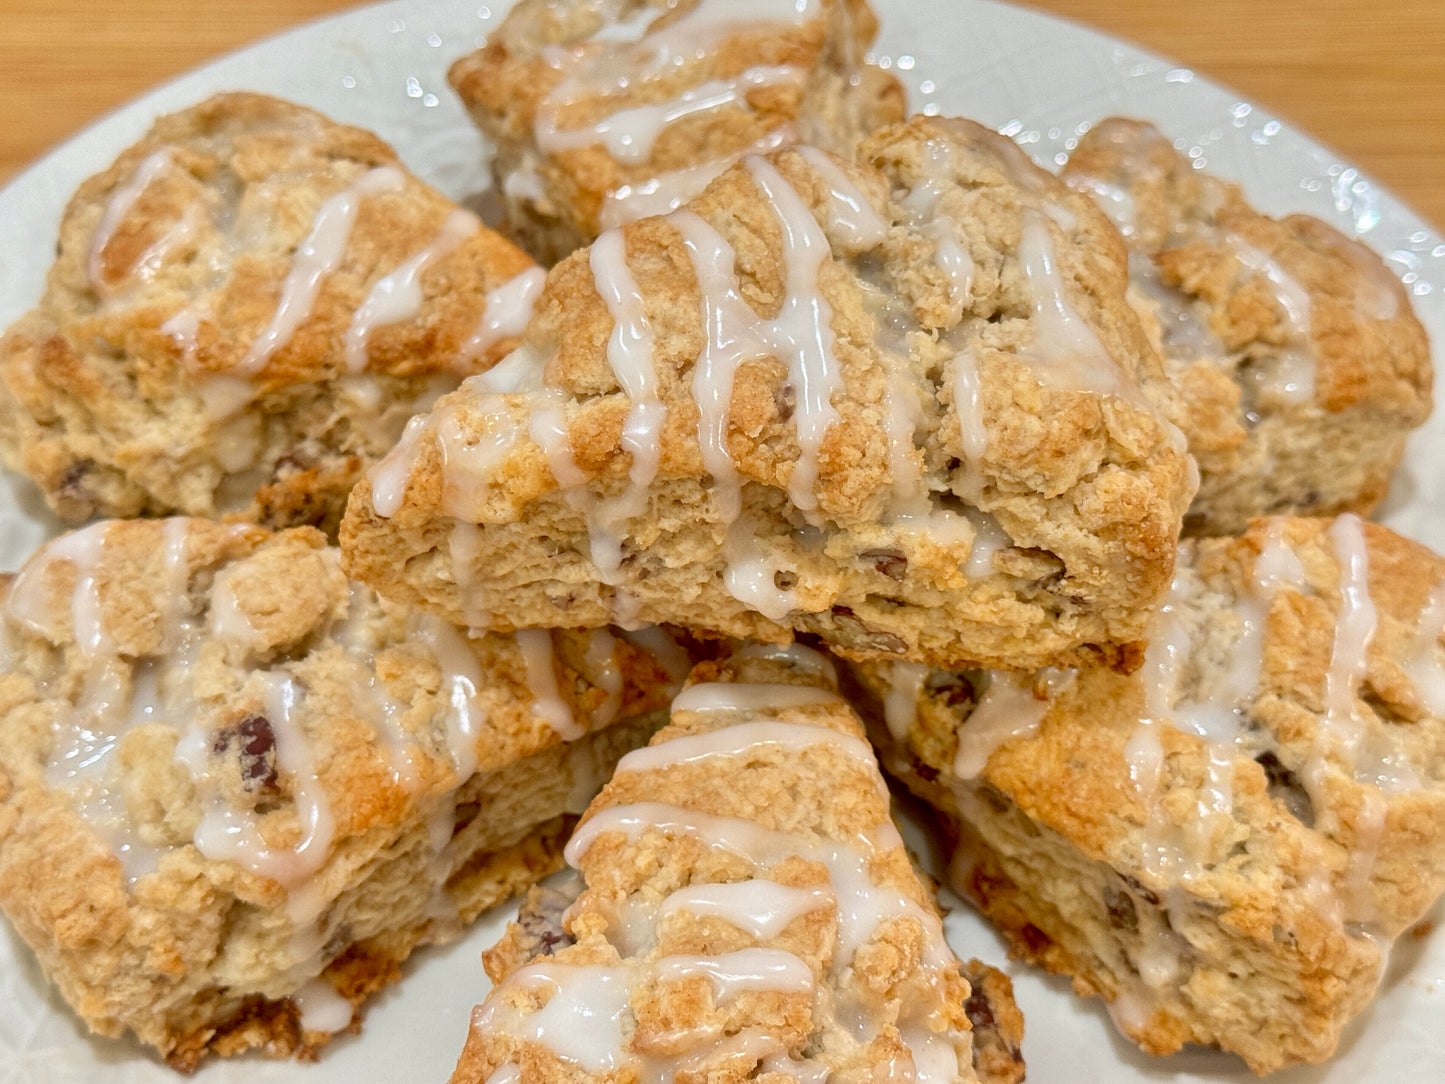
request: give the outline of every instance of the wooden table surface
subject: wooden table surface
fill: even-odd
[[[1445,0],[1033,0],[1032,7],[1072,18],[1167,55],[1221,81],[1315,136],[1387,185],[1438,226],[1445,221]],[[357,5],[354,0],[246,0],[244,4],[177,3],[173,0],[5,0],[0,27],[0,183],[57,142],[156,83],[229,50],[298,23]]]

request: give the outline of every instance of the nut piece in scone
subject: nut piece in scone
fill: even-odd
[[[164,118],[104,172],[82,183],[61,221],[58,256],[39,305],[0,339],[0,451],[7,466],[32,477],[55,512],[69,524],[97,517],[180,513],[208,516],[234,512],[267,526],[316,525],[333,532],[355,478],[394,444],[410,416],[512,348],[543,274],[523,253],[405,170],[390,147],[370,133],[331,122],[312,110],[256,94],[225,94]]]
[[[483,957],[496,986],[476,1011],[452,1084],[694,1080],[733,1084],[754,1080],[1014,1082],[1022,1077],[1022,1022],[1006,981],[976,962],[966,969],[980,979],[975,990],[946,941],[930,894],[915,872],[889,814],[889,794],[858,719],[836,691],[831,663],[802,647],[766,650],[751,645],[723,663],[699,665],[652,744],[625,757],[567,846],[567,859],[579,874],[565,887],[536,889],[501,942]],[[971,1020],[977,1019],[983,1043],[975,1047]]]
[[[1329,1058],[1348,1022],[1367,1005],[1380,979],[1389,942],[1425,915],[1445,884],[1445,560],[1416,544],[1349,514],[1336,519],[1264,518],[1239,537],[1193,540],[1183,544],[1176,586],[1155,621],[1145,664],[1129,678],[1098,669],[1030,675],[864,666],[855,671],[867,689],[883,764],[940,811],[959,839],[950,880],[1002,929],[1020,955],[1073,978],[1078,993],[1106,998],[1117,1026],[1150,1053],[1167,1054],[1192,1041],[1237,1053],[1258,1073]]]
[[[1125,253],[1116,231],[1094,204],[1033,165],[1011,141],[969,122],[921,118],[874,134],[861,151],[874,164],[852,165],[811,147],[744,159],[684,209],[612,230],[553,269],[518,352],[438,403],[354,492],[341,535],[349,571],[382,592],[474,626],[499,628],[668,623],[778,641],[811,631],[848,656],[1022,667],[1097,658],[1128,667],[1152,604],[1167,587],[1193,480],[1160,362],[1125,299]]]
[[[803,141],[851,156],[866,132],[905,117],[904,91],[894,78],[861,60],[878,27],[866,0],[608,0],[521,0],[480,50],[455,62],[449,80],[495,149],[492,172],[513,232],[524,246],[549,265],[592,240],[603,230],[676,207],[743,156]]]
[[[359,1027],[361,1002],[400,975],[399,966],[416,946],[454,939],[479,914],[557,867],[568,831],[622,753],[647,741],[675,685],[653,650],[606,631],[472,636],[383,600],[341,575],[338,553],[312,528],[282,531],[179,519],[101,522],[47,544],[5,590],[0,637],[0,908],[34,950],[47,976],[93,1032],[113,1036],[131,1032],[177,1068],[191,1070],[207,1053],[230,1055],[257,1046],[270,1056],[313,1056],[336,1032]]]
[[[1383,499],[1407,437],[1430,413],[1432,373],[1428,342],[1403,286],[1373,251],[1315,218],[1300,213],[1272,219],[1248,206],[1240,189],[1198,170],[1155,128],[1142,122],[1110,117],[1086,133],[1062,173],[1068,184],[1093,194],[1116,221],[1131,251],[1131,298],[1147,322],[1183,400],[1182,426],[1201,470],[1200,490],[1186,517],[1186,533],[1223,535],[1241,533],[1252,516],[1286,513],[1329,515],[1350,511],[1366,514]]]

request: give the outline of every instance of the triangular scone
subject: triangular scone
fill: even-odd
[[[269,526],[312,524],[333,530],[359,472],[393,446],[410,416],[512,348],[543,277],[522,252],[404,169],[392,149],[375,136],[287,102],[252,94],[227,94],[158,120],[147,136],[79,188],[61,221],[58,257],[39,305],[0,340],[0,449],[6,465],[32,477],[60,518],[75,524],[93,517],[179,512],[209,516],[238,510]]]
[[[746,1081],[823,1080],[1014,1081],[1022,1077],[1021,1021],[1007,982],[982,977],[975,997],[943,935],[940,919],[889,817],[889,795],[858,720],[835,690],[831,663],[808,650],[749,647],[722,664],[702,664],[672,706],[672,721],[648,746],[625,757],[567,846],[568,861],[581,873],[567,890],[535,891],[502,942],[484,957],[497,986],[477,1010],[452,1084],[669,1080]],[[969,1005],[991,1035],[975,1052],[969,1023]]]
[[[1383,498],[1408,436],[1431,412],[1429,344],[1402,284],[1374,252],[1314,217],[1295,213],[1275,220],[1248,206],[1239,188],[1197,170],[1158,130],[1143,122],[1110,117],[1086,133],[1062,173],[1067,183],[1092,194],[1117,222],[1131,250],[1131,299],[1143,313],[1185,404],[1180,423],[1201,469],[1200,490],[1186,517],[1186,532],[1234,535],[1254,516],[1289,512],[1316,515],[1371,511]]]
[[[47,544],[14,576],[0,582],[0,907],[35,951],[47,975],[93,1032],[114,1036],[130,1030],[178,1069],[191,1070],[203,1056],[261,1047],[272,1056],[311,1056],[335,1033],[355,1026],[363,999],[399,976],[399,964],[419,945],[453,940],[474,917],[558,867],[569,829],[623,753],[646,742],[687,668],[665,658],[681,650],[651,633],[629,638],[602,630],[470,637],[438,620],[387,602],[341,575],[338,553],[312,528],[282,532],[178,519],[101,522]]]
[[[1018,675],[865,664],[857,668],[883,765],[941,811],[961,838],[951,878],[1003,931],[1018,953],[1073,978],[1076,991],[1106,997],[1118,1027],[1152,1054],[1171,1053],[1187,1042],[1212,1044],[1241,1055],[1258,1073],[1326,1058],[1379,984],[1390,942],[1425,915],[1445,885],[1445,559],[1382,528],[1348,517],[1260,519],[1242,537],[1194,540],[1183,545],[1175,587],[1157,618],[1143,667],[1128,677],[1098,669]]]
[[[781,640],[807,630],[848,655],[1020,667],[1099,657],[1127,664],[1150,605],[1168,585],[1182,513],[1192,493],[1191,467],[1178,431],[1163,418],[1162,368],[1125,299],[1125,254],[1116,231],[1092,203],[1034,166],[1011,141],[967,122],[921,118],[874,135],[862,149],[878,166],[852,167],[809,147],[749,158],[719,178],[688,209],[614,230],[552,270],[521,350],[439,403],[354,493],[341,536],[349,569],[381,591],[475,626],[502,628],[650,621]]]
[[[496,150],[491,167],[513,231],[528,248],[550,264],[594,239],[602,230],[676,207],[745,155],[802,141],[836,150],[848,158],[869,130],[905,118],[904,91],[892,76],[861,60],[878,27],[866,0],[630,0],[600,5],[594,0],[520,0],[480,50],[454,63],[449,80]]]

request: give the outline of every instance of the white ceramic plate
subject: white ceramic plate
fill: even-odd
[[[1369,242],[1412,289],[1420,316],[1436,341],[1445,341],[1445,242],[1406,207],[1333,154],[1251,104],[1181,67],[1074,25],[985,0],[874,0],[884,23],[876,57],[908,84],[914,108],[975,117],[1014,136],[1045,164],[1056,165],[1088,123],[1114,112],[1152,118],[1204,167],[1242,182],[1253,200],[1268,212],[1308,211]],[[149,94],[55,151],[0,191],[0,218],[8,231],[0,258],[0,325],[7,324],[35,302],[53,253],[57,223],[69,193],[143,133],[156,115],[184,107],[217,90],[255,89],[291,98],[382,134],[420,176],[459,199],[484,185],[483,146],[444,82],[449,61],[479,45],[509,0],[482,7],[474,0],[401,0],[327,19],[221,60]],[[418,954],[402,982],[373,1001],[361,1037],[340,1039],[316,1065],[243,1060],[205,1065],[194,1079],[205,1084],[443,1081],[463,1044],[470,1009],[488,989],[477,955],[499,935],[507,916],[505,909],[485,917],[461,944]],[[1288,1071],[1271,1078],[1279,1084],[1342,1084],[1374,1079],[1421,1084],[1445,1081],[1445,935],[1402,937],[1378,999],[1348,1032],[1336,1059],[1326,1067]],[[51,991],[19,939],[5,925],[0,933],[0,1082],[175,1082],[174,1074],[129,1042],[89,1038]],[[1029,1081],[1040,1083],[1250,1080],[1239,1060],[1203,1050],[1152,1060],[1115,1035],[1099,1002],[1073,999],[1064,982],[1010,965],[1027,1022]],[[1415,437],[1381,520],[1407,535],[1445,551],[1445,472],[1430,467],[1445,459],[1445,419],[1438,417]],[[0,473],[0,568],[13,568],[56,528],[22,480]],[[959,953],[1002,963],[1003,944],[961,905],[947,919],[948,934]]]

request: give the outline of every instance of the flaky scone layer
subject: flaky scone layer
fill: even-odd
[[[776,640],[807,630],[852,657],[901,657],[943,665],[1029,666],[1096,658],[1127,665],[1151,604],[1167,586],[1192,477],[1158,360],[1124,298],[1126,259],[1116,231],[1090,201],[1031,164],[1012,142],[969,122],[924,118],[877,133],[861,150],[874,164],[855,167],[810,148],[745,159],[685,209],[614,230],[552,270],[520,351],[439,403],[354,493],[341,537],[348,570],[380,591],[472,625],[502,629],[649,620]]]
[[[1445,559],[1384,529],[1347,516],[1335,520],[1287,518],[1259,521],[1242,537],[1185,543],[1175,587],[1156,621],[1144,666],[1129,678],[1101,670],[1015,675],[862,666],[856,671],[873,699],[884,764],[944,814],[961,840],[951,878],[998,924],[1020,954],[1073,977],[1077,991],[1108,998],[1118,1027],[1152,1053],[1171,1053],[1187,1042],[1211,1044],[1241,1055],[1258,1073],[1329,1057],[1348,1021],[1366,1005],[1382,973],[1382,948],[1425,914],[1445,883]]]
[[[1432,368],[1426,334],[1412,311],[1406,290],[1377,254],[1315,218],[1300,213],[1271,219],[1250,207],[1240,189],[1201,172],[1150,124],[1110,117],[1085,134],[1062,173],[1067,183],[1092,194],[1118,224],[1131,251],[1131,298],[1145,318],[1184,403],[1180,421],[1201,470],[1200,490],[1185,520],[1187,532],[1212,535],[1240,534],[1252,516],[1288,513],[1319,515],[1371,511],[1384,497],[1409,432],[1424,422],[1431,409]]]
[[[0,651],[0,907],[36,952],[47,974],[91,1029],[110,1036],[130,1031],[177,1067],[190,1069],[208,1052],[232,1054],[256,1045],[273,1055],[312,1054],[337,1031],[356,1025],[359,1002],[390,980],[414,946],[452,939],[482,910],[522,890],[558,865],[566,830],[624,752],[646,740],[674,685],[654,651],[603,631],[471,636],[377,598],[340,574],[338,554],[311,528],[282,532],[175,519],[101,522],[42,548],[5,590]]]
[[[647,748],[630,754],[586,814],[566,853],[579,875],[568,889],[538,890],[485,960],[497,986],[477,1011],[452,1084],[508,1079],[525,1084],[653,1079],[731,1082],[825,1079],[845,1084],[896,1078],[945,1081],[1018,1081],[1021,1026],[1007,981],[974,963],[980,987],[974,992],[944,939],[938,916],[889,818],[888,792],[856,717],[833,689],[830,663],[805,649],[747,649],[720,664],[702,664],[672,707],[671,721]],[[975,1051],[970,1006],[988,1035]]]
[[[480,50],[454,63],[449,79],[480,128],[496,148],[491,167],[515,236],[549,265],[595,239],[602,230],[677,207],[746,154],[804,141],[850,156],[867,131],[905,117],[904,94],[896,79],[861,60],[878,27],[866,0],[700,0],[599,3],[595,0],[521,0]]]
[[[408,418],[512,348],[542,277],[524,254],[404,169],[391,148],[369,132],[333,123],[314,111],[256,94],[225,94],[158,121],[146,137],[76,191],[61,222],[58,255],[40,303],[0,340],[0,449],[6,465],[31,477],[63,520],[176,512],[209,516],[238,511],[267,526],[318,525],[333,531],[355,477],[394,444]]]

